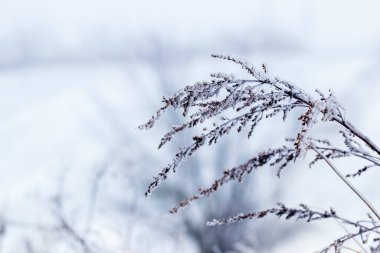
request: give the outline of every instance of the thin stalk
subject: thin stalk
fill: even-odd
[[[358,129],[350,122],[346,120],[341,117],[335,116],[332,121],[335,121],[344,127],[349,130],[356,136],[364,142],[374,151],[379,155],[380,155],[380,148],[363,133]],[[312,106],[313,102],[312,101],[308,95],[306,96],[305,96],[301,94],[307,94],[305,92],[294,94],[290,91],[288,91],[279,86],[274,83],[275,84],[271,84],[274,85],[277,89],[282,90],[291,97],[293,97],[302,102],[310,106]]]
[[[343,126],[348,129],[355,135],[363,141],[373,150],[378,154],[380,155],[380,148],[365,135],[358,129],[348,121],[342,120],[336,117],[334,117],[334,120]]]
[[[373,213],[380,221],[380,215],[378,212],[372,205],[364,196],[363,194],[359,192],[359,190],[354,187],[346,178],[344,175],[339,172],[339,171],[326,156],[319,151],[315,146],[311,145],[310,148],[314,150],[318,155],[326,161],[326,162],[331,168],[341,179],[358,197],[362,200]]]

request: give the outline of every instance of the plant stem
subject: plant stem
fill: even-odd
[[[372,141],[358,129],[350,122],[346,120],[342,117],[335,116],[332,121],[335,121],[344,127],[349,130],[356,136],[364,142],[374,151],[379,155],[380,155],[380,148]],[[291,97],[293,97],[306,104],[310,106],[314,105],[313,104],[313,101],[307,96],[302,96],[300,93],[294,94],[290,91],[285,90],[277,85],[273,84],[276,88],[283,91]],[[305,91],[301,93],[305,94]]]
[[[359,192],[359,190],[354,187],[346,178],[343,174],[339,172],[339,171],[324,154],[321,153],[315,146],[311,145],[310,148],[314,150],[318,155],[326,161],[326,162],[331,168],[341,179],[358,197],[362,200],[373,213],[380,221],[380,215],[378,212],[364,196],[363,194]]]
[[[368,145],[372,149],[378,154],[380,155],[380,148],[366,136],[359,130],[348,121],[342,120],[336,117],[335,116],[334,120],[343,126],[348,129],[354,134]]]

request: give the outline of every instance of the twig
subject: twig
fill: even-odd
[[[343,120],[336,117],[334,117],[334,120],[343,126],[351,131],[352,133],[363,141],[373,150],[378,154],[380,155],[380,148],[366,136],[359,130],[348,121]]]
[[[378,212],[364,196],[363,194],[359,192],[359,190],[354,187],[346,178],[344,175],[340,173],[338,169],[332,164],[330,160],[317,149],[314,145],[310,145],[310,148],[314,150],[318,155],[326,161],[326,162],[331,168],[341,179],[357,196],[361,199],[374,214],[380,221],[380,215]]]

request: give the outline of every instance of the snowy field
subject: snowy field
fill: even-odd
[[[293,206],[301,202],[322,208],[335,207],[340,213],[363,217],[367,211],[322,163],[310,171],[303,162],[295,166],[278,181],[273,170],[257,172],[244,186],[235,185],[216,196],[198,203],[175,216],[167,216],[167,211],[185,196],[190,195],[201,185],[208,184],[224,169],[245,161],[255,152],[281,143],[282,138],[294,133],[296,124],[287,123],[280,129],[273,124],[264,125],[249,142],[232,138],[220,143],[218,150],[207,149],[179,172],[171,177],[166,187],[147,199],[143,195],[152,177],[172,159],[176,149],[186,138],[177,140],[169,147],[156,152],[160,138],[177,119],[172,113],[157,128],[147,132],[138,130],[137,126],[145,122],[160,105],[161,98],[186,85],[209,78],[209,73],[220,71],[242,73],[238,67],[211,58],[210,53],[231,53],[257,64],[265,63],[273,74],[294,83],[310,93],[316,88],[325,91],[331,89],[346,109],[347,117],[373,140],[380,140],[378,115],[380,87],[380,21],[377,13],[380,6],[376,1],[250,1],[198,1],[182,2],[170,0],[145,2],[113,0],[109,1],[81,1],[1,0],[0,5],[0,219],[1,230],[0,252],[266,252],[270,253],[313,252],[327,245],[345,231],[335,223],[299,224],[293,221],[279,222],[275,219],[267,221],[252,221],[229,228],[208,228],[204,223],[216,216],[273,207],[278,200]],[[380,199],[380,190],[369,180],[380,175],[375,169],[366,177],[355,179],[354,183],[372,200]],[[332,128],[328,125],[317,133],[329,136]],[[231,191],[244,187],[237,199]]]

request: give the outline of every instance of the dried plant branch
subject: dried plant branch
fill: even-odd
[[[192,196],[180,202],[179,206],[173,208],[170,212],[172,214],[176,213],[181,209],[190,205],[192,201],[196,200],[203,197],[208,197],[219,189],[223,185],[228,182],[233,180],[237,180],[238,182],[242,182],[244,176],[251,173],[253,169],[260,167],[268,163],[275,158],[275,160],[269,164],[272,166],[281,162],[284,162],[280,167],[285,167],[289,161],[293,160],[295,156],[296,150],[285,146],[277,149],[271,149],[261,153],[255,156],[246,162],[238,166],[223,172],[223,176],[216,180],[210,187],[206,188],[200,188],[198,194]]]
[[[285,218],[285,220],[289,220],[293,218],[298,221],[304,221],[309,222],[328,219],[333,219],[341,223],[349,226],[357,232],[348,232],[343,236],[337,239],[332,243],[318,252],[323,253],[327,253],[333,248],[335,252],[339,253],[344,246],[343,245],[350,240],[352,240],[359,236],[361,237],[361,242],[364,244],[368,242],[368,239],[371,233],[380,235],[380,223],[378,222],[371,223],[369,227],[366,222],[362,221],[354,222],[342,217],[338,215],[335,210],[331,209],[327,211],[320,211],[311,209],[306,204],[301,204],[296,208],[290,208],[281,203],[278,203],[278,207],[272,208],[257,212],[245,214],[238,214],[231,217],[219,219],[215,219],[207,223],[208,226],[216,226],[229,224],[249,219],[258,219],[266,217],[268,215],[274,215],[280,218]]]
[[[87,240],[73,227],[70,224],[66,218],[64,212],[62,202],[62,198],[61,193],[55,197],[53,202],[55,206],[56,216],[58,223],[56,230],[64,233],[79,245],[84,253],[94,253],[94,252],[91,248]]]
[[[160,184],[166,180],[171,172],[175,172],[177,168],[187,157],[191,156],[203,146],[216,144],[219,139],[233,131],[245,133],[249,139],[258,125],[265,119],[277,116],[282,114],[282,120],[286,122],[289,112],[299,113],[300,130],[296,133],[295,138],[285,138],[291,145],[268,150],[258,153],[241,165],[225,170],[221,176],[209,187],[201,187],[195,195],[188,197],[169,212],[176,213],[196,200],[204,197],[208,197],[227,183],[233,181],[242,182],[245,176],[251,173],[255,169],[265,165],[278,166],[277,176],[292,162],[304,157],[311,148],[316,153],[309,165],[311,166],[322,160],[326,161],[329,165],[355,194],[359,196],[375,215],[380,220],[380,215],[364,196],[336,169],[330,160],[351,157],[358,157],[367,163],[364,167],[346,176],[359,176],[370,168],[380,166],[380,148],[345,118],[345,110],[330,90],[327,95],[316,89],[316,97],[311,96],[293,84],[268,74],[268,68],[263,64],[260,69],[243,60],[229,55],[213,54],[214,58],[230,61],[238,65],[250,75],[252,79],[237,79],[234,74],[216,73],[211,75],[211,81],[203,81],[187,86],[171,96],[163,98],[164,105],[158,110],[146,124],[141,125],[138,129],[148,129],[152,128],[165,111],[171,108],[176,110],[181,109],[185,122],[179,125],[173,126],[171,130],[163,136],[159,145],[159,149],[172,140],[174,136],[190,128],[201,126],[204,131],[192,137],[193,141],[190,145],[180,148],[173,160],[156,175],[146,191],[146,196],[150,195]],[[343,130],[339,132],[342,137],[342,145],[334,145],[328,140],[310,136],[310,130],[321,122],[337,122]],[[357,234],[352,234],[338,240],[333,244],[337,253],[344,241],[356,236],[376,231],[378,224],[368,228],[363,228]],[[270,209],[263,213],[256,213],[246,216],[236,216],[230,220],[225,220],[225,223],[264,216],[268,213],[280,214],[281,209]],[[304,211],[293,209],[286,209],[293,212],[290,216],[297,215],[300,220],[310,211],[300,208]],[[324,214],[313,212],[313,217],[326,218]],[[330,212],[328,218],[340,219]],[[363,222],[355,222],[356,226],[362,226]],[[226,115],[234,115],[231,119]]]
[[[314,150],[319,156],[323,158],[330,167],[339,177],[357,196],[361,199],[374,214],[380,221],[380,214],[358,189],[351,183],[347,180],[345,176],[341,173],[339,171],[326,156],[321,153],[317,148],[312,145],[309,147]]]

